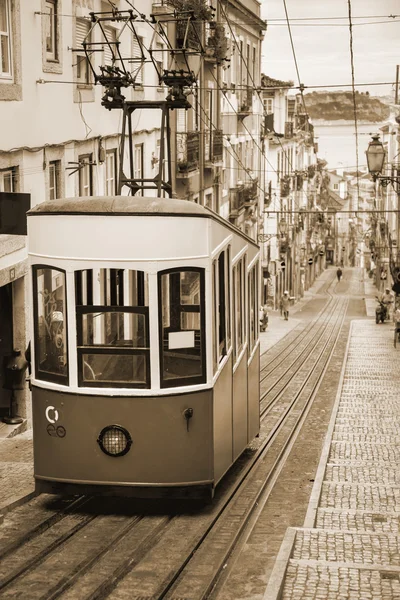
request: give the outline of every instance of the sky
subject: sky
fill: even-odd
[[[350,38],[349,29],[349,11],[348,0],[286,0],[286,4],[301,81],[306,86],[320,85],[327,86],[334,84],[351,84]],[[355,83],[395,82],[396,65],[400,63],[400,0],[351,0],[351,9],[353,21],[353,39]],[[291,80],[299,84],[285,15],[284,0],[262,0],[261,13],[262,18],[268,20],[262,52],[262,71],[269,76],[286,81]],[[373,95],[393,95],[393,85],[356,88],[360,91],[368,91]],[[328,17],[344,17],[337,20],[323,21]],[[319,19],[311,21],[294,21],[305,18]],[[398,15],[398,19],[391,19],[388,15]],[[359,25],[366,22],[371,24]]]

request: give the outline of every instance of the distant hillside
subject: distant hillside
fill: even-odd
[[[307,110],[312,119],[316,119],[329,121],[344,120],[354,120],[353,96],[351,91],[345,92],[340,91],[336,92],[313,92],[305,95]],[[380,122],[386,120],[389,115],[389,107],[377,97],[371,97],[368,92],[356,92],[357,117],[359,121],[372,122]]]

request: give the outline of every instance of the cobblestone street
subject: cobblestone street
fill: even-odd
[[[399,415],[400,377],[397,352],[393,345],[393,329],[392,325],[378,326],[371,320],[359,320],[352,323],[345,366],[339,391],[304,527],[288,529],[265,595],[265,600],[280,598],[284,600],[375,600],[400,598],[400,548],[399,525],[400,508],[399,463]]]

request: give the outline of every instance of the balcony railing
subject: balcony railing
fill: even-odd
[[[245,86],[240,88],[238,94],[238,102],[239,106],[238,111],[239,116],[245,114],[249,114],[252,112],[253,92],[253,88],[249,86]]]
[[[205,162],[209,164],[217,163],[222,161],[223,157],[223,134],[222,130],[216,129],[211,131],[206,131],[204,134],[204,144]]]
[[[241,184],[236,187],[229,190],[230,214],[230,218],[234,218],[238,216],[239,212],[256,204],[258,197],[258,189],[259,191],[257,180],[250,183]]]
[[[200,136],[199,132],[176,132],[177,161],[178,171],[182,173],[195,170],[199,168],[199,158]]]
[[[265,133],[270,133],[274,131],[274,114],[273,113],[265,115],[264,122],[264,127]]]

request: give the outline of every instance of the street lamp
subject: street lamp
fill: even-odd
[[[265,234],[259,234],[258,237],[258,242],[263,243],[265,243],[273,239],[271,238],[284,236],[287,232],[288,223],[284,217],[282,217],[279,222],[278,225],[279,233]]]
[[[379,138],[379,135],[374,135],[369,143],[368,148],[365,153],[366,154],[368,170],[374,182],[378,180],[383,187],[387,187],[391,182],[394,186],[395,183],[398,188],[400,185],[400,177],[380,176],[384,165],[386,153],[382,143]]]

